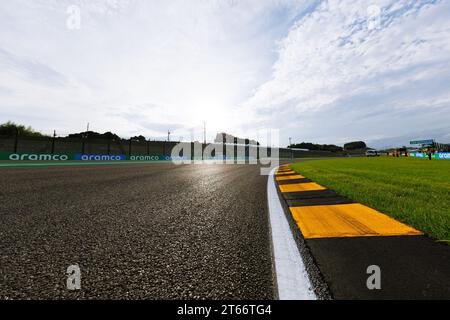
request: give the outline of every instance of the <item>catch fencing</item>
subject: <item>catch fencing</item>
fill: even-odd
[[[277,150],[280,158],[330,157],[339,156],[337,154],[325,151],[292,150],[287,148],[278,148],[275,150],[272,148],[253,145],[243,145],[214,143],[210,144],[194,142],[158,141],[146,140],[146,141],[130,139],[101,139],[48,136],[40,137],[23,136],[18,135],[14,136],[0,136],[0,152],[4,155],[16,155],[14,159],[0,159],[3,160],[24,160],[19,157],[24,154],[43,155],[74,155],[67,158],[75,160],[81,160],[79,155],[94,155],[111,156],[116,155],[128,160],[146,160],[154,156],[155,159],[164,160],[169,160],[172,154],[173,149],[177,146],[182,146],[182,151],[176,156],[186,157],[185,153],[187,149],[191,159],[203,159],[205,148],[208,150],[212,149],[211,157],[225,157],[227,154],[226,149],[234,151],[235,158],[239,155],[238,150],[245,151],[240,153],[247,159],[253,157],[259,158],[267,156],[271,157]],[[92,157],[88,160],[92,160],[105,159],[100,157]]]

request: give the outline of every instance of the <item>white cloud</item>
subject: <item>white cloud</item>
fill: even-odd
[[[22,1],[0,5],[0,18],[7,27],[0,30],[0,47],[10,59],[0,59],[3,70],[0,76],[0,86],[10,93],[0,95],[2,106],[1,117],[30,121],[30,113],[37,117],[31,124],[40,129],[58,128],[63,131],[80,130],[88,120],[96,130],[113,130],[126,135],[139,131],[147,135],[161,135],[161,130],[143,126],[143,118],[148,123],[174,124],[178,128],[200,127],[204,119],[212,130],[233,130],[237,104],[248,97],[252,89],[266,79],[274,58],[274,42],[285,33],[293,16],[303,1],[288,0],[284,1],[211,1],[207,0],[187,1],[78,1]],[[67,81],[63,87],[48,86],[51,76],[49,72],[42,72],[37,77],[30,77],[29,65],[34,65],[61,75]],[[68,5],[78,5],[81,13],[81,30],[69,30],[66,26]],[[139,110],[135,121],[127,115],[137,106]],[[10,63],[11,59],[25,62],[21,65]],[[157,108],[144,108],[150,104]],[[186,134],[177,129],[179,135]]]
[[[191,129],[195,129],[195,139],[201,138],[202,121],[206,119],[210,137],[222,130],[254,138],[258,128],[281,128],[283,142],[290,136],[297,140],[337,143],[353,139],[385,139],[413,134],[416,126],[436,127],[440,135],[450,119],[448,85],[450,78],[450,4],[446,1],[381,0],[377,1],[251,0],[196,0],[190,1],[102,0],[18,0],[0,4],[0,94],[0,121],[11,119],[28,124],[45,131],[55,129],[65,132],[81,130],[89,120],[93,129],[100,131],[111,130],[123,135],[143,134],[150,137],[163,137],[166,126],[177,136],[190,137]],[[69,30],[66,26],[68,5],[78,5],[81,11],[81,30]],[[368,29],[368,7],[375,4],[382,9],[378,28]]]
[[[369,139],[373,136],[392,137],[414,131],[414,126],[423,126],[447,127],[450,119],[450,92],[449,88],[450,54],[450,4],[446,1],[385,1],[325,1],[312,12],[297,23],[281,43],[279,51],[279,58],[274,67],[273,79],[263,84],[246,104],[249,110],[260,109],[257,113],[261,122],[281,122],[283,117],[297,118],[284,133],[284,140],[288,134],[300,140],[310,139],[332,142],[343,142],[349,139]],[[372,29],[368,26],[368,8],[371,4],[379,6],[381,14],[378,28]],[[436,119],[436,113],[445,110],[448,114]]]

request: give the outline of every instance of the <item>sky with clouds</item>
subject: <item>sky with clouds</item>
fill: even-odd
[[[353,140],[364,140],[376,147],[400,145],[417,138],[433,138],[450,144],[450,0],[376,0],[368,1],[256,0],[13,0],[0,3],[0,123],[10,120],[33,126],[40,131],[66,133],[83,131],[89,121],[91,130],[115,132],[125,137],[138,134],[154,139],[163,138],[169,128],[175,138],[201,140],[204,120],[209,140],[222,131],[263,141],[267,130],[279,130],[280,145],[286,145],[290,136],[294,142],[304,141],[341,144]]]

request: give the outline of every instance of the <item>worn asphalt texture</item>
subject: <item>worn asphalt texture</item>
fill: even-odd
[[[267,205],[267,176],[260,175],[260,167],[255,165],[207,165],[132,164],[120,165],[17,167],[0,167],[0,299],[245,299],[273,299],[275,293],[271,257]],[[66,287],[66,268],[77,263],[81,269],[81,290],[69,291]]]

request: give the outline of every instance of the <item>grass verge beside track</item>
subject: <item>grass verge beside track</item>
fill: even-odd
[[[424,159],[379,157],[381,158],[350,158],[315,161],[307,161],[291,164],[292,169],[312,180],[342,195],[362,203],[387,214],[396,219],[423,231],[433,237],[446,242],[450,244],[450,161],[438,160],[429,161]]]

